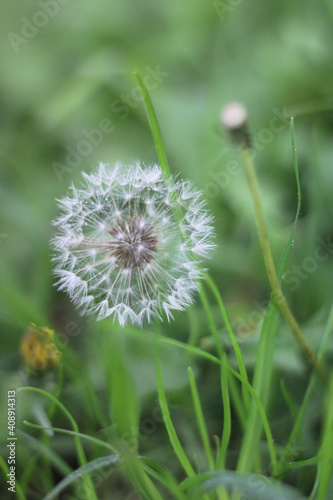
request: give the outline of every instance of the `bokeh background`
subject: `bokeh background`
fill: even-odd
[[[1,379],[5,389],[27,383],[20,353],[20,340],[30,322],[55,329],[73,351],[77,364],[64,363],[65,380],[62,398],[78,420],[81,431],[93,434],[101,429],[87,390],[88,381],[100,401],[102,412],[110,426],[106,369],[112,357],[107,346],[113,329],[79,317],[66,295],[57,292],[53,286],[49,241],[53,230],[51,222],[57,213],[56,199],[65,195],[69,184],[79,182],[82,171],[90,172],[99,162],[132,161],[155,162],[157,157],[139,90],[132,73],[137,70],[144,78],[156,109],[171,170],[192,181],[205,192],[209,208],[214,212],[218,248],[208,266],[221,291],[249,367],[253,366],[259,325],[269,289],[257,238],[250,198],[237,154],[219,122],[220,108],[231,100],[241,100],[248,109],[256,156],[256,165],[274,256],[278,262],[294,221],[297,200],[288,115],[294,115],[302,194],[301,215],[284,285],[290,303],[312,345],[317,347],[332,294],[332,273],[333,97],[332,93],[333,1],[188,0],[163,2],[123,0],[91,2],[86,0],[2,1],[0,26],[1,174],[0,249],[1,260],[0,361]],[[155,389],[153,355],[150,342],[123,333],[128,362],[136,382],[142,419],[151,419],[143,433],[150,438],[142,441],[144,452],[177,470],[159,415]],[[270,409],[276,439],[283,443],[290,419],[278,385],[282,377],[297,400],[306,381],[307,368],[282,322],[276,357],[276,393],[272,394]],[[182,352],[165,348],[165,379],[178,428],[198,464],[205,470],[196,429],[190,426],[192,412],[186,370],[189,361]],[[204,364],[195,362],[210,432],[219,433],[221,423],[218,374]],[[199,300],[192,309],[192,342],[213,350],[206,319]],[[186,341],[190,334],[188,315],[178,313],[173,323],[152,326],[151,330]],[[319,431],[317,419],[321,402],[320,393],[309,414],[306,434],[310,448],[316,446]],[[117,498],[125,498],[131,489],[119,475],[100,486],[101,499],[111,490]],[[76,467],[71,438],[57,435],[52,443],[66,461]],[[21,439],[19,472],[32,452],[29,443]],[[34,383],[52,391],[57,374],[53,373]],[[42,498],[43,488],[33,476],[30,485],[32,498]],[[25,402],[20,419],[33,411],[33,405]],[[232,443],[237,451],[237,422]],[[322,261],[315,257],[320,244]],[[223,339],[224,327],[216,315]],[[229,467],[235,463],[231,451]]]

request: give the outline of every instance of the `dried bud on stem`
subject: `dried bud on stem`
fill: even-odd
[[[232,102],[223,108],[222,107],[220,118],[223,125],[228,131],[232,140],[236,145],[240,146],[251,147],[251,137],[248,129],[247,114],[246,108],[242,104],[238,102]]]

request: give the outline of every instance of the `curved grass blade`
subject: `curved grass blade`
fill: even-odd
[[[183,489],[190,493],[190,499],[200,500],[203,491],[211,491],[223,485],[230,493],[235,492],[246,495],[246,500],[281,500],[306,500],[297,490],[278,482],[268,479],[265,476],[240,474],[232,471],[215,471],[197,475],[195,478],[186,479],[180,486]]]
[[[278,469],[278,464],[274,445],[274,441],[264,406],[261,401],[254,389],[248,382],[244,381],[242,382],[246,385],[250,394],[251,395],[256,406],[261,420],[260,424],[261,423],[264,428],[266,435],[268,447],[270,455],[272,470],[273,468],[273,473],[276,473]],[[224,364],[224,367],[235,377],[242,381],[241,375],[227,364]]]
[[[47,445],[41,442],[37,439],[30,435],[18,429],[17,432],[20,437],[27,443],[29,447],[37,451],[37,453],[47,457],[57,471],[64,476],[66,476],[72,472],[72,468],[53,450]],[[43,427],[31,424],[31,427],[39,428],[43,429]]]
[[[43,475],[45,479],[45,486],[47,480],[51,484],[53,484],[52,479],[52,475],[50,467],[50,458],[46,452],[43,461],[42,465],[44,469]],[[30,461],[28,465],[25,469],[23,475],[24,480],[27,485],[30,479],[38,465],[37,455],[35,459]],[[55,397],[59,400],[62,391],[63,383],[63,366],[64,364],[62,360],[59,366],[57,372],[57,377],[58,381],[55,393]],[[45,431],[41,438],[41,444],[44,449],[50,449],[50,436]],[[53,416],[56,409],[56,405],[53,401],[47,411],[47,419],[51,422]],[[56,344],[60,351],[62,350],[57,337],[56,338]]]
[[[80,467],[71,473],[65,478],[57,484],[57,486],[46,495],[43,500],[52,500],[58,498],[58,495],[66,488],[71,485],[76,481],[89,474],[94,471],[98,470],[104,467],[118,464],[120,460],[118,455],[108,455],[110,456],[101,457],[94,460]],[[105,477],[105,474],[102,475]],[[89,496],[86,498],[90,498]]]
[[[180,489],[179,484],[173,475],[168,471],[164,469],[157,464],[152,460],[146,457],[142,457],[143,467],[146,472],[153,477],[162,484],[173,494],[175,499],[180,500],[189,500]]]
[[[28,426],[34,428],[42,430],[51,430],[55,432],[61,433],[84,439],[91,442],[95,444],[95,445],[102,446],[114,452],[116,452],[116,448],[107,442],[89,435],[83,433],[72,431],[65,429],[54,427],[44,427],[24,420],[23,423]]]
[[[124,332],[125,335],[127,333],[141,337],[145,337],[152,340],[156,341],[157,338],[159,343],[183,349],[192,354],[206,359],[216,364],[221,365],[220,360],[215,356],[209,353],[198,347],[193,346],[180,341],[150,332],[149,331],[128,326]]]
[[[319,459],[318,455],[315,456],[309,459],[292,462],[285,465],[282,465],[282,468],[280,472],[280,476],[281,478],[286,474],[291,471],[299,469],[304,467],[316,465],[318,463]]]
[[[85,434],[72,431],[66,429],[51,427],[50,429],[55,432],[57,432],[73,436],[77,436],[98,446],[104,447],[114,452],[118,457],[118,449],[114,446],[109,443],[94,437]],[[136,488],[141,489],[140,481],[138,481],[138,475],[136,470],[136,477],[133,481],[133,475],[134,471],[133,466],[130,471],[131,479],[133,483]],[[41,426],[25,421],[23,423],[31,427],[41,429],[45,429]],[[151,490],[152,498],[156,498],[161,500],[156,490]],[[145,488],[149,487],[146,481]],[[126,463],[128,464],[124,464],[125,468],[130,464]],[[142,462],[140,466],[145,469]],[[145,480],[141,477],[141,482]],[[136,464],[136,468],[137,468],[139,464]],[[141,472],[138,474],[142,476]],[[121,450],[122,448],[121,444],[120,446]],[[139,457],[143,459],[143,457]],[[153,487],[153,485],[150,486]]]
[[[244,380],[248,381],[247,373],[244,361],[234,332],[232,327],[228,316],[226,310],[222,297],[214,281],[208,273],[206,276],[206,281],[214,296],[220,309],[221,314],[227,330],[235,353],[239,369],[240,372]],[[242,386],[244,404],[246,411],[248,411],[249,405],[249,395],[244,386]]]
[[[78,426],[75,420],[70,413],[66,408],[56,397],[40,388],[25,386],[27,387],[21,387],[17,389],[17,393],[27,391],[35,392],[40,394],[46,397],[54,403],[64,414],[72,425],[74,431],[79,432]],[[84,466],[87,462],[81,442],[79,437],[75,436],[75,441],[78,458],[80,465]],[[89,474],[84,480],[84,486],[89,499],[90,498],[93,500],[97,500],[91,480]]]
[[[158,352],[156,352],[156,366],[157,384],[159,401],[164,421],[169,437],[170,441],[177,456],[186,473],[190,477],[195,476],[195,472],[181,444],[175,429],[172,422],[169,410],[164,387],[163,383],[161,362],[159,356]]]
[[[304,416],[312,395],[317,379],[316,372],[311,375],[310,381],[308,385],[301,405],[297,412],[296,419],[287,443],[281,455],[280,461],[284,463],[293,458],[292,453],[293,448],[293,444],[299,433],[301,429]],[[322,338],[320,344],[318,355],[318,359],[321,361],[323,358],[326,351],[327,351],[330,338],[333,331],[333,304],[332,304]]]
[[[325,100],[319,100],[305,103],[294,106],[291,109],[284,113],[287,117],[295,117],[318,113],[325,111],[329,111],[333,109],[333,99],[327,99]]]
[[[223,412],[223,427],[220,451],[217,462],[218,468],[222,469],[225,467],[227,450],[231,434],[231,415],[229,395],[228,384],[228,377],[227,370],[221,368],[221,388],[222,392]],[[223,360],[226,365],[228,363],[227,358],[225,354]]]
[[[210,328],[216,347],[216,349],[220,357],[222,360],[223,352],[222,343],[220,340],[210,305],[203,286],[202,286],[200,290],[200,296],[207,318]],[[235,409],[237,413],[238,418],[241,424],[244,423],[244,419],[246,415],[246,412],[244,406],[244,402],[239,394],[237,386],[232,382],[230,385],[231,394]],[[247,375],[245,370],[245,374],[243,371],[243,379],[247,381]],[[242,392],[247,394],[246,389]],[[209,275],[207,274],[207,279],[210,279]],[[237,342],[236,340],[237,348],[238,346]],[[223,303],[221,298],[222,305]]]
[[[281,391],[284,399],[290,411],[290,412],[294,419],[296,418],[297,414],[297,405],[293,397],[286,387],[283,379],[281,379],[280,384]]]
[[[210,445],[208,433],[204,417],[200,400],[196,383],[193,371],[189,366],[188,371],[192,396],[195,412],[198,427],[206,454],[210,469],[213,470],[215,469],[215,465],[212,450]]]

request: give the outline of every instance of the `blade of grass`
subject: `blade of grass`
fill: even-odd
[[[229,442],[231,434],[231,415],[229,395],[228,384],[228,375],[227,370],[221,368],[221,388],[222,392],[223,412],[223,427],[221,443],[219,461],[217,462],[218,468],[223,469],[225,468],[226,460],[226,456]],[[225,354],[223,360],[224,366],[228,362]]]
[[[223,352],[222,343],[218,334],[215,322],[210,305],[203,287],[201,287],[200,293],[200,297],[206,314],[212,335],[214,339],[217,352],[222,360]],[[233,382],[230,387],[232,399],[241,425],[245,421],[246,413],[244,406],[244,402],[239,395],[237,386]],[[245,370],[245,374],[243,371],[242,379],[247,380],[247,375]],[[245,388],[244,390],[247,395],[247,391]]]
[[[286,117],[295,117],[318,113],[324,111],[330,111],[333,107],[333,99],[328,99],[326,100],[320,100],[297,105],[288,110],[284,113]]]
[[[295,440],[300,432],[303,420],[314,389],[318,378],[314,372],[311,377],[308,385],[301,405],[297,412],[296,419],[286,445],[280,457],[280,462],[284,463],[293,458],[293,444]],[[322,360],[326,351],[327,351],[330,339],[333,329],[333,303],[332,303],[320,345],[318,353],[318,359]]]
[[[318,491],[316,498],[318,500],[327,500],[329,493],[328,489],[330,480],[332,476],[331,474],[333,461],[333,376],[331,376],[329,390],[327,391],[324,418],[324,423],[322,435],[322,440],[319,452],[319,458],[317,476]]]
[[[90,414],[92,419],[95,417],[100,426],[104,428],[108,427],[109,423],[108,419],[105,417],[90,376],[88,371],[83,369],[78,360],[75,354],[68,345],[63,350],[64,366],[71,376],[75,378],[81,387],[85,402],[86,410]]]
[[[139,496],[144,500],[163,500],[155,486],[144,469],[143,463],[137,455],[135,450],[131,444],[126,441],[116,438],[116,447],[119,453],[126,475],[130,480]]]
[[[226,310],[222,297],[214,281],[208,273],[206,276],[206,281],[214,296],[218,304],[224,323],[226,327],[234,350],[238,364],[239,370],[244,380],[248,381],[247,373],[244,361],[234,332],[232,327],[228,316]],[[244,386],[242,386],[242,393],[244,402],[245,410],[248,411],[249,405],[249,395]]]
[[[215,342],[217,352],[220,358],[222,357],[223,352],[222,343],[217,330],[212,312],[206,293],[203,287],[201,287],[200,292],[200,298],[204,308],[207,317],[211,332]]]
[[[197,317],[196,310],[194,306],[193,306],[188,309],[189,336],[187,343],[190,345],[196,346],[199,340],[200,336],[200,324]]]
[[[189,366],[188,371],[190,385],[197,423],[209,465],[210,469],[213,470],[215,469],[215,465],[212,450],[210,445],[208,433],[204,417],[200,400],[196,383],[193,371]]]
[[[162,172],[165,181],[173,183],[173,179],[167,160],[166,154],[162,137],[156,114],[149,94],[141,77],[138,73],[134,73],[134,76],[138,84],[143,97],[145,107],[150,127],[158,157]],[[172,209],[175,221],[181,221],[183,217],[182,210],[178,202],[176,192],[172,191],[170,194],[174,202]]]
[[[34,395],[33,395],[31,399],[31,405],[34,416],[41,426],[47,427],[52,425],[48,417],[48,415],[40,399]],[[53,486],[53,478],[48,454],[44,456],[39,465],[39,468],[42,480],[43,487],[44,491],[49,491]],[[42,443],[46,445],[50,444],[50,438],[52,434],[52,431],[48,430],[42,433],[41,438]]]
[[[74,431],[79,432],[78,426],[75,420],[70,413],[66,408],[56,397],[40,388],[25,386],[27,387],[21,387],[17,389],[17,393],[26,391],[35,392],[40,394],[52,401],[64,414],[67,418],[71,424]],[[86,479],[85,477],[83,481],[87,497],[93,500],[97,500],[92,482],[89,473]],[[76,448],[79,462],[81,466],[84,466],[87,462],[82,445],[81,444],[80,438],[76,436],[75,439]]]
[[[209,491],[223,485],[230,491],[237,491],[242,493],[242,498],[246,498],[246,500],[278,500],[306,500],[298,491],[291,487],[280,483],[276,481],[270,480],[262,476],[240,474],[233,471],[213,471],[200,474],[193,478],[186,479],[180,484],[181,488],[188,491],[191,499],[197,500],[201,497],[195,495],[196,493],[200,496],[200,490]]]
[[[141,329],[136,329],[138,328],[128,326],[124,332],[144,338],[147,338],[156,341],[157,338],[160,344],[164,344],[182,349],[190,353],[208,360],[221,366],[221,362],[218,358],[202,349],[171,338],[166,337]],[[231,397],[240,423],[243,429],[245,426],[245,420],[246,418],[241,398],[239,394],[237,386],[234,379],[230,379],[229,382]],[[107,323],[105,320],[104,325]]]
[[[94,437],[86,434],[82,433],[61,428],[53,427],[54,426],[48,427],[41,426],[25,420],[24,419],[23,423],[28,426],[34,428],[44,430],[51,430],[55,432],[66,434],[72,436],[81,438],[91,442],[98,446],[102,446],[116,453],[116,448],[109,443],[100,439]]]
[[[202,349],[171,338],[165,337],[149,331],[128,326],[124,332],[124,334],[129,334],[137,336],[144,338],[150,339],[155,342],[157,337],[159,344],[164,344],[175,347],[180,348],[194,355],[201,357],[214,363],[220,365],[221,363],[219,359],[215,356],[207,352]]]
[[[164,387],[163,383],[161,362],[158,352],[156,348],[156,367],[157,385],[159,402],[163,418],[168,434],[171,443],[176,454],[188,477],[192,477],[195,476],[195,472],[181,444],[175,429],[172,422],[169,410]]]
[[[171,172],[168,164],[165,150],[160,129],[154,108],[148,92],[141,77],[138,73],[134,73],[134,76],[138,84],[143,97],[144,102],[147,114],[150,127],[153,137],[159,161],[161,167],[164,174],[167,178],[171,178]]]
[[[20,430],[17,430],[19,436],[27,443],[29,447],[35,449],[37,453],[43,456],[47,456],[50,462],[58,472],[64,476],[66,476],[72,472],[72,468],[53,450],[47,445],[39,441],[39,440]],[[32,427],[43,429],[43,427],[31,424],[31,428]],[[24,480],[26,483],[26,478]],[[25,469],[23,473],[25,473]],[[23,486],[23,480],[22,484]]]
[[[278,471],[278,466],[274,444],[274,440],[272,434],[267,416],[263,405],[255,390],[248,382],[244,381],[247,386],[249,392],[253,399],[253,400],[257,407],[266,436],[271,462],[271,466],[274,474]],[[240,380],[242,379],[241,375],[227,364],[224,364],[224,366],[232,375]]]
[[[179,488],[179,484],[173,475],[168,471],[160,466],[150,459],[146,457],[142,457],[143,469],[151,476],[162,484],[173,494],[175,499],[180,500],[187,500],[184,494]]]
[[[296,418],[297,414],[297,405],[293,397],[287,389],[286,387],[283,379],[281,379],[280,384],[282,394],[285,401],[290,411],[290,412],[294,419]]]
[[[121,334],[113,328],[112,337],[106,338],[105,355],[106,353],[106,369],[109,373],[109,384],[112,420],[116,428],[115,432],[120,439],[128,441],[135,450],[138,445],[139,419],[139,410],[136,389],[130,373],[126,364],[123,344],[122,331]]]
[[[112,451],[118,455],[118,449],[110,443],[83,433],[72,431],[65,429],[53,427],[48,427],[46,428],[42,426],[25,421],[23,423],[28,426],[33,428],[42,429],[49,429],[55,432],[61,433],[69,435],[83,439],[96,445],[96,446],[100,446]],[[134,486],[141,490],[140,482],[137,481],[138,475],[136,470],[135,478],[136,478],[133,482]],[[158,492],[154,492],[152,497],[147,498],[157,498],[160,500],[160,497],[155,494]],[[133,469],[130,471],[133,476]],[[129,466],[125,463],[125,467]],[[123,445],[120,445],[121,449]],[[142,464],[140,465],[144,468]],[[142,475],[140,471],[140,476]],[[143,479],[141,476],[141,480]]]
[[[10,474],[10,470],[7,463],[5,461],[1,455],[0,456],[0,467],[2,470],[4,474],[6,482],[8,479],[7,473],[8,474]],[[25,495],[22,489],[20,484],[17,479],[15,479],[16,493],[18,500],[27,500]]]
[[[239,422],[243,430],[244,430],[246,425],[247,417],[244,410],[242,398],[241,398],[237,383],[235,378],[233,377],[228,377],[228,381],[231,397],[232,403],[236,412]]]
[[[91,472],[98,470],[107,466],[115,465],[119,463],[119,456],[115,455],[108,455],[110,456],[101,457],[89,462],[72,472],[65,478],[57,484],[58,485],[46,495],[43,500],[52,500],[56,498],[59,498],[59,494],[66,488],[71,485],[76,481],[87,475],[89,476]],[[87,498],[91,499],[91,496],[87,496]],[[103,473],[103,478],[105,475]]]
[[[282,464],[282,468],[280,471],[280,476],[278,476],[282,478],[285,475],[291,471],[299,469],[304,467],[316,465],[317,464],[319,460],[318,455],[315,456],[309,459],[297,461],[283,465]]]
[[[62,391],[63,381],[63,359],[59,366],[57,371],[57,375],[58,381],[55,393],[55,397],[59,400]],[[33,460],[29,461],[29,466],[25,468],[24,473],[24,477],[27,485],[30,478],[34,473],[35,469],[38,465],[37,457]],[[56,409],[56,405],[53,401],[47,411],[48,420],[49,419],[51,423],[53,415]],[[41,440],[43,445],[47,448],[50,442],[50,437],[47,433],[43,433]],[[50,468],[48,462],[48,454],[45,454],[45,457],[43,457],[43,466],[47,468],[46,474],[50,475],[51,473]]]

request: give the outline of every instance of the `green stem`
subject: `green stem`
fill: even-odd
[[[264,216],[260,200],[258,184],[250,150],[245,147],[241,150],[241,154],[253,202],[255,213],[257,227],[267,273],[272,290],[274,299],[305,356],[325,382],[328,382],[328,376],[325,368],[319,360],[303,335],[298,324],[293,315],[288,305],[279,283],[271,250]]]
[[[148,119],[152,133],[157,153],[161,168],[165,177],[167,178],[172,176],[168,163],[160,129],[154,108],[151,101],[149,94],[145,86],[140,74],[134,72],[134,76],[138,84],[143,97]]]

